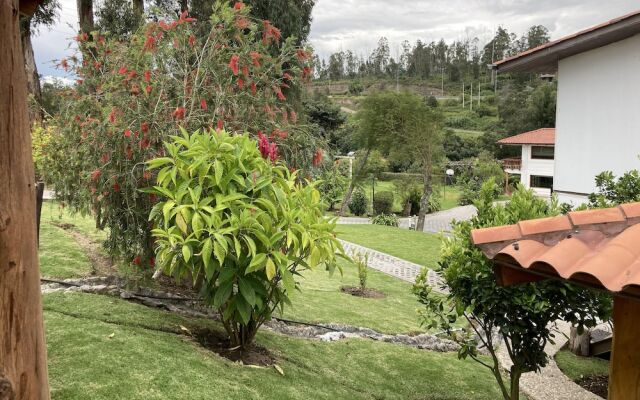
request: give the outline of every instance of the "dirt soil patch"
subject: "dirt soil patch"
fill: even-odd
[[[385,298],[386,296],[384,293],[375,289],[367,288],[363,289],[359,287],[348,286],[344,286],[340,288],[342,292],[354,296],[366,298]]]
[[[605,375],[601,375],[597,376],[590,376],[582,378],[576,381],[576,383],[585,389],[597,395],[606,399],[608,396],[608,382],[609,378]]]
[[[210,329],[203,329],[193,332],[193,336],[201,346],[221,356],[234,362],[242,361],[244,365],[267,366],[273,366],[276,362],[276,358],[265,348],[254,344],[248,349],[243,350],[232,347],[229,340],[224,333]]]

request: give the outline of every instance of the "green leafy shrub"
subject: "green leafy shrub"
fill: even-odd
[[[460,129],[467,129],[472,130],[477,128],[477,123],[473,118],[466,116],[454,116],[452,117],[446,118],[444,124],[446,127]]]
[[[183,130],[183,136],[172,136],[173,141],[165,144],[166,156],[146,162],[150,169],[158,170],[156,187],[146,190],[160,197],[149,217],[155,227],[152,231],[155,241],[157,268],[179,279],[190,278],[207,304],[218,310],[232,345],[244,348],[250,345],[259,327],[271,318],[272,312],[290,303],[289,296],[300,286],[296,279],[300,271],[322,266],[332,273],[336,267],[336,253],[343,254],[343,250],[334,233],[335,221],[323,218],[319,193],[312,183],[299,183],[287,167],[264,158],[253,140],[246,135],[230,135],[224,131],[189,134]]]
[[[479,117],[496,116],[497,113],[495,109],[488,106],[484,104],[481,104],[477,106],[474,106],[474,110],[473,110]]]
[[[45,150],[47,147],[54,133],[54,126],[43,127],[40,125],[34,125],[31,132],[32,148],[32,154],[34,162],[35,172],[37,181],[41,180],[44,175]]]
[[[359,252],[356,252],[353,257],[353,261],[358,269],[359,284],[360,290],[364,292],[367,286],[368,268],[368,254]]]
[[[368,200],[364,192],[359,188],[355,189],[351,197],[351,199],[348,205],[350,212],[355,215],[358,216],[364,215],[367,211],[368,204]]]
[[[386,214],[382,213],[377,215],[372,218],[371,219],[371,223],[375,225],[379,225],[388,226],[398,227],[399,225],[399,218],[394,214]]]
[[[426,97],[425,100],[426,105],[432,108],[437,108],[439,104],[438,105],[438,101],[435,96],[431,95]]]
[[[334,167],[326,170],[320,175],[319,180],[318,189],[320,193],[322,201],[326,204],[329,210],[333,210],[335,204],[339,203],[344,196],[345,193],[348,186],[348,179],[335,165]]]
[[[372,204],[374,215],[384,214],[390,214],[392,211],[394,199],[393,193],[389,191],[382,191],[376,194]]]
[[[599,174],[595,177],[596,188],[596,192],[589,195],[589,206],[596,208],[609,207],[623,203],[640,201],[640,174],[637,169],[626,172],[618,178],[610,171],[606,171]]]
[[[353,80],[349,85],[348,90],[351,95],[359,95],[364,91],[364,87],[360,81],[356,80]]]

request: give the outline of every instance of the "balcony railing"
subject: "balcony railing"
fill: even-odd
[[[501,161],[503,168],[503,169],[508,170],[506,169],[513,170],[520,170],[521,168],[522,162],[521,158],[508,158],[501,160]]]

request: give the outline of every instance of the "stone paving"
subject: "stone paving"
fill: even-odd
[[[357,253],[368,254],[368,267],[411,283],[414,283],[417,275],[419,274],[423,267],[419,265],[366,247],[342,240],[340,240],[346,252],[350,257]],[[448,292],[441,277],[433,270],[429,269],[427,277],[427,281],[434,291],[441,293],[446,293]]]

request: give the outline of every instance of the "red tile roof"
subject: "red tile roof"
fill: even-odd
[[[516,145],[530,144],[539,145],[555,145],[555,128],[542,128],[536,130],[523,133],[513,136],[502,139],[497,142],[501,144]]]
[[[599,47],[624,39],[640,32],[640,27],[635,20],[640,14],[640,9],[627,14],[558,39],[496,62],[493,66],[500,70],[529,71],[538,70],[551,71],[546,64],[557,63],[557,60],[566,57]]]
[[[615,293],[622,293],[640,298],[640,201],[611,208],[571,212],[568,215],[524,221],[512,225],[472,230],[472,241],[490,258],[494,260],[498,279],[504,284],[511,284],[535,281],[544,278],[559,278],[598,288],[602,288]]]

